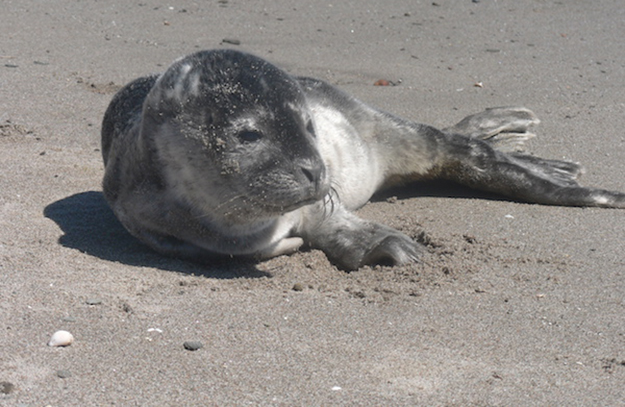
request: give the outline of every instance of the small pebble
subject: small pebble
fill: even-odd
[[[122,310],[127,313],[133,313],[133,310],[131,306],[127,303],[123,303],[122,306]]]
[[[191,351],[195,351],[203,347],[203,345],[201,342],[197,341],[185,341],[183,345],[185,349]]]
[[[68,378],[72,376],[72,373],[68,370],[60,370],[56,373],[58,377],[63,379]]]
[[[48,346],[55,347],[63,347],[71,345],[73,343],[74,339],[73,335],[67,331],[61,330],[54,333],[48,342]]]
[[[295,283],[292,288],[293,291],[303,291],[304,289],[304,285],[300,283]]]
[[[102,302],[102,300],[98,298],[90,298],[86,300],[86,304],[91,305],[100,305]]]
[[[464,234],[463,237],[466,242],[471,244],[475,244],[477,241],[476,237],[472,235],[466,234]]]
[[[15,387],[12,383],[4,381],[2,382],[0,382],[0,393],[5,394],[10,394],[15,388]]]

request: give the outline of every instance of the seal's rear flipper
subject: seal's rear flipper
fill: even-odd
[[[527,198],[521,198],[531,202],[571,206],[590,206],[620,208],[625,208],[625,193],[610,191],[580,186],[576,180],[584,171],[580,164],[567,161],[542,159],[538,157],[522,154],[511,154],[507,157],[514,163],[520,167],[520,171],[528,171],[527,180],[537,177],[535,181],[529,183],[532,194]],[[533,200],[530,196],[534,195]]]
[[[579,164],[566,161],[544,159],[530,155],[517,153],[507,154],[497,150],[488,143],[478,139],[464,137],[460,135],[448,134],[445,141],[439,145],[445,159],[436,172],[442,178],[454,181],[476,189],[496,193],[526,202],[553,205],[572,206],[585,206],[625,208],[625,193],[585,187],[580,186],[576,180],[584,171]]]
[[[537,135],[528,130],[541,122],[531,110],[521,107],[498,107],[496,108],[489,108],[482,112],[472,115],[466,117],[455,125],[447,128],[442,131],[457,134],[472,138],[481,139],[487,141],[495,148],[503,152],[525,151],[525,142]]]

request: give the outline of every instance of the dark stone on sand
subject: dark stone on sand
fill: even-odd
[[[203,347],[203,345],[201,342],[197,341],[185,341],[183,345],[185,349],[191,351],[195,351]]]
[[[9,394],[14,391],[15,387],[12,383],[4,381],[2,382],[0,382],[0,393],[5,394]]]

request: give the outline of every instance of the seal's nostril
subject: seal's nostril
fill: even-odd
[[[308,181],[309,183],[317,185],[321,182],[325,169],[323,165],[319,163],[307,160],[300,163],[300,169],[302,173]]]
[[[306,177],[309,181],[309,182],[313,183],[316,181],[316,177],[310,169],[303,167],[302,166],[302,171]]]

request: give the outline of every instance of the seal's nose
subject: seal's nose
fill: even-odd
[[[323,171],[324,170],[322,166],[316,165],[301,165],[300,168],[305,177],[307,178],[310,183],[317,183],[320,178]]]
[[[299,162],[299,168],[302,176],[302,182],[307,182],[312,187],[311,192],[317,196],[321,196],[327,193],[326,182],[325,176],[326,172],[325,166],[322,161],[312,160],[303,160]]]

